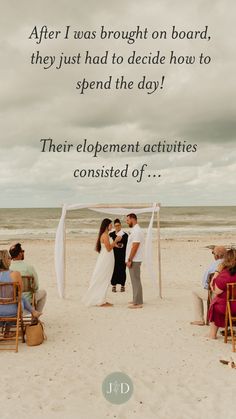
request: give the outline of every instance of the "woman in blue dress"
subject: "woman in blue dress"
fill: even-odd
[[[6,283],[13,282],[18,283],[21,290],[23,286],[21,275],[18,271],[11,271],[10,268],[11,258],[7,250],[0,250],[0,283]],[[10,304],[4,305],[0,305],[0,316],[5,317],[9,317],[17,315],[17,304]],[[42,313],[34,309],[30,304],[25,297],[22,296],[22,310],[26,310],[26,311],[30,312],[33,318],[38,318]],[[4,298],[11,298],[13,295],[9,295],[12,290],[6,288]],[[7,329],[9,332],[9,326]]]

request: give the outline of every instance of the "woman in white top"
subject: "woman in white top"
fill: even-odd
[[[110,307],[114,305],[106,301],[106,296],[107,292],[112,276],[114,268],[114,257],[113,248],[117,247],[117,243],[121,240],[122,237],[117,237],[113,243],[112,240],[109,236],[109,232],[112,228],[112,223],[110,219],[106,218],[102,221],[100,228],[96,244],[96,251],[99,253],[93,273],[91,278],[89,287],[83,299],[84,304],[87,306],[91,306]]]

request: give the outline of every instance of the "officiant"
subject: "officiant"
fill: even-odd
[[[122,228],[121,223],[119,219],[115,219],[114,222],[114,228],[116,229],[109,234],[113,241],[115,240],[117,236],[121,236],[123,238],[118,242],[118,247],[114,247],[113,251],[114,253],[115,258],[115,262],[114,269],[111,281],[112,289],[113,292],[117,292],[116,287],[119,283],[121,286],[120,292],[124,292],[125,290],[126,274],[126,268],[125,259],[126,249],[128,238],[128,234],[122,230]]]

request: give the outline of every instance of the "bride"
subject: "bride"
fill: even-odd
[[[84,297],[83,296],[83,301],[86,306],[91,306],[96,305],[102,307],[109,307],[114,305],[106,301],[106,296],[107,292],[113,272],[114,268],[114,257],[113,248],[117,247],[117,243],[123,238],[118,235],[114,242],[110,242],[112,241],[109,236],[109,232],[112,228],[112,221],[106,217],[102,222],[100,228],[96,244],[96,251],[99,253],[93,273],[91,278],[89,287]]]

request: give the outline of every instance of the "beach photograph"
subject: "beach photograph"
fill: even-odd
[[[235,1],[187,0],[150,0],[146,2],[124,1],[66,0],[33,2],[29,0],[3,2],[0,17],[0,126],[0,299],[1,419],[33,417],[37,419],[212,419],[234,419],[236,405],[233,395],[236,376],[236,202],[235,197],[236,180],[235,117],[236,111],[235,54]]]
[[[188,417],[195,418],[203,417],[207,410],[209,417],[234,417],[231,408],[231,390],[224,393],[224,402],[218,403],[222,396],[222,388],[234,389],[235,371],[220,363],[220,359],[236,361],[230,338],[226,345],[223,336],[219,335],[217,340],[208,339],[209,325],[201,327],[189,324],[194,320],[194,308],[193,291],[202,289],[202,277],[213,260],[212,250],[214,246],[234,247],[236,242],[235,227],[235,207],[160,207],[160,230],[162,281],[162,298],[159,298],[157,248],[157,231],[156,214],[153,224],[152,248],[155,279],[154,284],[144,263],[141,270],[144,302],[142,310],[128,310],[128,304],[132,297],[132,287],[128,271],[124,293],[117,284],[117,293],[112,292],[112,284],[108,287],[107,298],[113,307],[87,306],[81,301],[87,291],[97,257],[95,246],[101,220],[106,216],[113,220],[117,217],[85,209],[68,211],[66,219],[66,274],[64,298],[59,297],[54,264],[55,236],[61,214],[61,208],[0,209],[1,249],[8,249],[19,241],[25,252],[25,260],[33,266],[38,273],[39,287],[47,291],[47,300],[41,316],[47,337],[42,345],[30,347],[20,341],[18,353],[1,350],[2,368],[1,380],[2,384],[1,401],[4,406],[4,418],[10,418],[17,410],[19,417],[23,417],[29,409],[35,412],[36,417],[61,418],[101,418],[105,417],[130,418]],[[101,385],[106,375],[116,371],[124,372],[133,380],[134,392],[129,402],[119,406],[110,404],[102,395]],[[138,221],[146,236],[151,214],[138,214]],[[124,215],[120,219],[123,231],[130,231]],[[206,301],[204,301],[204,319],[206,319]],[[218,402],[217,413],[214,407]]]

